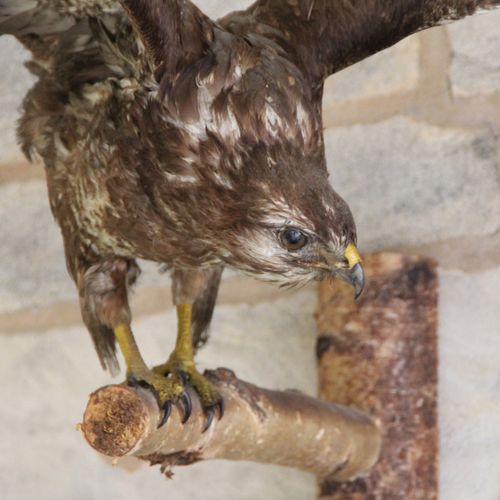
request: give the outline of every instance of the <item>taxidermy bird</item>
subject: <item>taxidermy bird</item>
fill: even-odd
[[[27,157],[41,156],[45,165],[51,209],[61,228],[68,270],[78,289],[82,314],[104,368],[117,372],[115,340],[124,355],[129,380],[148,386],[155,394],[167,419],[174,402],[180,402],[187,421],[192,406],[184,386],[193,386],[207,415],[207,428],[217,413],[222,417],[223,403],[213,384],[195,369],[194,350],[205,340],[224,266],[231,266],[257,278],[288,286],[336,275],[353,284],[357,295],[362,291],[364,278],[356,245],[356,227],[347,203],[334,191],[328,179],[322,130],[321,103],[324,80],[331,74],[393,44],[411,33],[500,4],[490,0],[259,0],[245,11],[231,13],[215,23],[188,0],[0,0],[0,33],[15,35],[33,55],[28,67],[39,79],[25,98],[18,136]],[[132,333],[128,293],[140,273],[135,258],[154,260],[171,270],[174,301],[179,315],[176,347],[164,365],[150,369],[141,356]]]

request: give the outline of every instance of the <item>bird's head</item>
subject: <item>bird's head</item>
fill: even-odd
[[[360,295],[364,286],[364,276],[360,257],[356,245],[356,229],[353,217],[347,204],[331,187],[326,169],[322,164],[321,158],[313,158],[290,154],[293,149],[277,151],[267,148],[261,152],[254,150],[248,169],[251,173],[245,181],[245,189],[238,190],[240,198],[234,209],[238,213],[237,222],[229,228],[224,239],[228,244],[225,248],[224,259],[227,263],[257,278],[287,286],[301,285],[313,280],[319,280],[330,277],[339,277],[354,286],[356,298]],[[262,169],[263,164],[268,164],[270,158],[275,170]],[[316,162],[313,169],[310,162]]]

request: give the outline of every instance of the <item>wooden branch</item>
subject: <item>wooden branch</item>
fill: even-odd
[[[195,394],[191,393],[193,404],[193,414],[186,424],[181,423],[181,412],[175,408],[166,424],[157,430],[160,414],[155,398],[151,392],[140,387],[134,388],[123,385],[106,386],[93,393],[90,397],[81,428],[88,443],[99,452],[116,457],[131,455],[147,460],[152,464],[161,464],[162,471],[169,475],[172,466],[189,464],[199,460],[214,458],[254,461],[288,466],[312,472],[322,478],[329,477],[338,480],[347,480],[369,470],[377,460],[381,444],[379,427],[375,421],[362,412],[312,398],[295,391],[273,391],[262,389],[237,379],[229,370],[219,369],[208,374],[219,390],[225,401],[225,414],[221,420],[215,419],[209,430],[203,433],[205,417]]]
[[[367,284],[364,294],[358,302],[352,301],[352,290],[340,283],[323,283],[320,288],[320,301],[317,317],[320,335],[318,345],[321,396],[339,403],[360,408],[382,419],[383,445],[380,460],[367,476],[350,483],[338,483],[333,477],[321,483],[321,499],[399,498],[432,500],[438,497],[438,451],[437,384],[437,314],[438,282],[435,262],[424,258],[384,253],[365,257],[364,262]]]

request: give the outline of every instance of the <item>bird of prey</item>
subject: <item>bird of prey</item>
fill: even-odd
[[[288,286],[336,275],[353,284],[358,295],[362,290],[364,277],[356,244],[356,228],[347,203],[332,189],[326,170],[321,111],[322,90],[325,79],[331,74],[393,44],[411,33],[500,4],[498,0],[258,0],[246,10],[232,13],[214,22],[188,0],[0,0],[0,33],[14,35],[33,53],[28,67],[39,79],[25,99],[18,137],[27,158],[41,157],[45,165],[51,209],[62,231],[68,270],[78,289],[82,314],[104,368],[117,372],[115,340],[124,355],[129,380],[151,387],[167,419],[173,403],[180,402],[188,419],[191,405],[184,386],[191,383],[201,399],[209,426],[216,414],[222,416],[223,404],[213,385],[195,368],[194,351],[205,340],[224,266],[231,266],[257,278]],[[178,324],[177,345],[165,364],[151,369],[142,358],[133,336],[127,296],[139,273],[136,257],[156,261],[171,270]]]

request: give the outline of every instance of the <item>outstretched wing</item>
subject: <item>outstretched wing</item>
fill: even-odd
[[[0,0],[0,34],[13,34],[33,53],[33,64],[40,70],[57,76],[59,86],[64,89],[103,80],[110,77],[119,78],[136,76],[146,69],[151,68],[162,73],[166,71],[174,75],[179,67],[188,65],[198,59],[211,41],[213,23],[188,0],[77,0],[70,3],[50,0]]]
[[[44,0],[0,0],[0,34],[10,34],[15,36],[33,53],[32,70],[55,76],[61,89],[67,86],[72,89],[79,85],[103,80],[109,77],[116,77],[120,78],[134,74],[140,68],[139,48],[129,22],[118,2],[110,0],[101,0],[69,2],[59,2]]]
[[[160,83],[167,74],[162,88],[163,96],[168,91],[169,79],[175,79],[180,70],[193,73],[182,80],[184,85],[169,102],[177,109],[190,111],[195,105],[196,75],[203,70],[194,63],[209,53],[214,24],[187,0],[76,0],[69,2],[54,0],[0,0],[0,34],[13,34],[34,54],[28,66],[40,79],[24,101],[25,112],[20,125],[22,148],[30,158],[35,152],[44,158],[53,157],[52,138],[68,126],[59,119],[68,114],[64,103],[78,101],[79,108],[86,108],[77,114],[80,125],[86,120],[92,127],[97,121],[97,114],[104,113],[105,107],[103,103],[110,99],[129,101],[132,94],[151,82],[153,74]],[[210,57],[205,57],[207,67],[211,64]]]
[[[231,13],[219,22],[230,31],[241,34],[253,33],[262,35],[271,39],[281,46],[310,79],[313,87],[320,86],[328,76],[354,63],[396,43],[408,35],[447,21],[459,19],[473,13],[480,8],[491,8],[500,6],[500,0],[259,0],[245,11]]]
[[[118,94],[122,88],[127,89],[127,83],[139,77],[147,67],[141,46],[124,11],[118,2],[110,0],[79,0],[68,2],[49,0],[0,0],[0,34],[12,34],[33,53],[27,67],[40,78],[24,100],[24,112],[19,125],[19,135],[23,150],[30,159],[35,153],[49,162],[54,162],[56,152],[70,150],[83,135],[85,126],[96,122],[97,114],[104,112],[106,99],[114,92]],[[79,127],[74,126],[74,120],[78,121]],[[74,117],[70,117],[72,108]],[[65,138],[61,145],[61,137]]]

